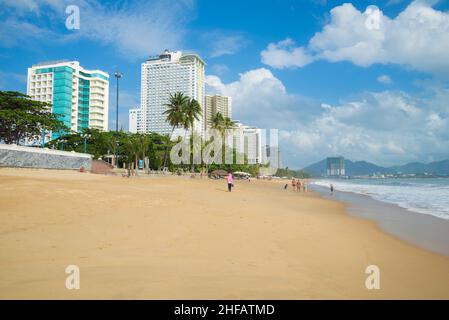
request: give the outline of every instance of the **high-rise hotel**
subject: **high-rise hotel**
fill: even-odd
[[[205,120],[204,124],[206,129],[211,127],[211,121],[214,116],[219,112],[223,117],[232,119],[232,98],[228,96],[216,95],[205,95],[205,116],[204,120]]]
[[[81,67],[78,61],[55,61],[53,62],[40,63],[28,68],[27,89],[27,93],[32,99],[45,102],[52,104],[52,112],[60,115],[60,120],[74,132],[81,132],[86,128],[93,128],[105,131],[108,131],[108,108],[109,86],[109,75],[103,71],[97,70],[87,70]],[[51,139],[58,138],[58,133],[53,132]]]
[[[200,119],[194,122],[194,131],[202,135],[204,131],[205,81],[205,63],[197,54],[191,53],[184,53],[180,51],[172,52],[165,50],[162,54],[148,58],[141,66],[141,112],[138,118],[137,130],[142,133],[155,132],[161,134],[171,134],[172,128],[166,121],[166,116],[163,112],[168,109],[166,105],[169,101],[170,94],[179,92],[198,101],[203,111]],[[173,134],[174,137],[184,135],[184,130],[178,127]]]

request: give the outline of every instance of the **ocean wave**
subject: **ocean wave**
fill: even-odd
[[[426,181],[426,179],[368,179],[353,179],[349,180],[314,180],[312,184],[323,187],[329,188],[330,184],[334,185],[335,190],[355,193],[369,196],[374,199],[383,202],[395,204],[405,209],[419,213],[432,215],[444,219],[449,219],[449,179],[432,179],[432,181]]]

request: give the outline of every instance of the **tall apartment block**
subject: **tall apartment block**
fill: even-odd
[[[246,154],[248,164],[262,164],[265,158],[263,146],[265,137],[262,130],[256,127],[244,125],[238,121],[235,121],[234,141],[233,142],[234,146],[238,151]]]
[[[27,88],[27,93],[32,99],[45,102],[52,104],[51,112],[58,114],[65,125],[75,132],[81,132],[86,128],[93,128],[105,131],[108,131],[108,108],[109,86],[109,75],[103,71],[97,70],[88,70],[81,67],[78,61],[67,61],[57,61],[41,63],[34,65],[28,69]],[[52,139],[57,138],[60,134],[53,132],[51,136]]]
[[[326,163],[327,171],[326,169],[327,176],[345,176],[345,160],[344,158],[340,156],[341,157],[329,157],[326,159]]]
[[[165,50],[162,54],[148,58],[141,66],[141,124],[138,125],[138,130],[143,133],[154,132],[161,134],[170,134],[172,130],[171,126],[166,122],[166,116],[163,112],[168,109],[166,105],[169,101],[170,94],[181,92],[187,96],[196,99],[200,105],[203,111],[200,119],[194,123],[194,130],[202,135],[204,131],[205,81],[205,63],[197,54],[189,53],[184,53],[180,51],[172,52]],[[178,127],[173,134],[174,137],[184,135],[184,130]]]
[[[232,120],[232,98],[227,96],[216,95],[210,96],[212,95],[206,95],[205,98],[205,120],[204,118],[205,129],[210,128],[211,126],[210,120],[218,113],[222,113],[223,117],[228,117]]]
[[[132,108],[134,109],[129,109],[129,124],[128,131],[131,133],[136,133],[141,131],[139,127],[139,124],[140,126],[142,122],[141,119],[141,109],[139,108]]]

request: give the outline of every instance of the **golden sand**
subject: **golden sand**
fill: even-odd
[[[348,216],[342,203],[323,199],[312,193],[297,193],[283,189],[282,184],[266,181],[236,181],[233,193],[226,192],[225,182],[206,179],[179,177],[126,178],[65,171],[2,168],[0,172],[0,298],[61,299],[97,298],[104,299],[315,299],[441,298],[449,299],[449,258],[419,249],[385,234],[372,222]],[[67,290],[65,268],[69,265],[78,265],[80,269],[80,290]],[[380,290],[368,290],[365,286],[367,265],[377,265],[380,269]]]

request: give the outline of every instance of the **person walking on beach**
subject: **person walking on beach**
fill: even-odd
[[[301,190],[301,182],[298,178],[297,183],[297,191],[300,192]]]
[[[227,178],[228,189],[228,192],[231,192],[232,191],[233,183],[233,176],[231,172],[229,170]]]
[[[296,179],[293,178],[291,183],[292,185],[293,192],[294,191],[296,191]]]

